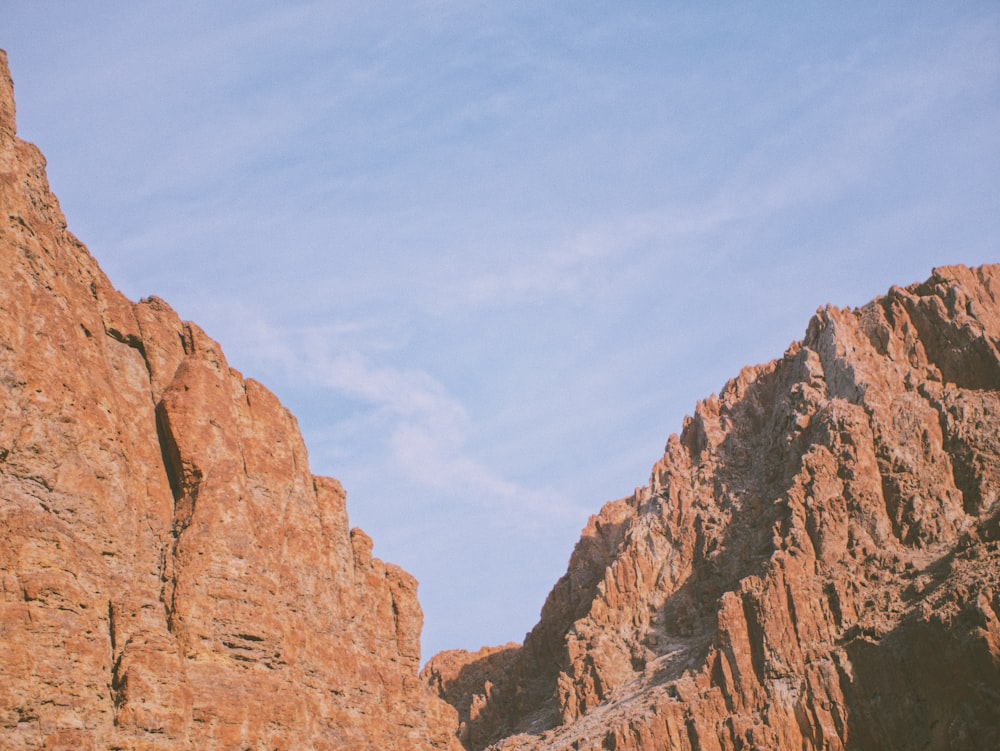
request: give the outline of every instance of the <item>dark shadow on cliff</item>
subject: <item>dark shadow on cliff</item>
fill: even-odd
[[[994,541],[986,546],[961,551],[941,561],[949,573],[933,595],[937,607],[929,613],[914,609],[891,631],[881,636],[857,636],[844,645],[853,667],[853,678],[843,685],[849,718],[846,748],[898,751],[920,748],[929,751],[991,751],[1000,748],[1000,644],[991,643],[986,626],[1000,608],[1000,545]]]

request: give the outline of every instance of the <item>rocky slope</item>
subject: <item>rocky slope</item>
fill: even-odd
[[[44,158],[34,146],[16,139],[13,93],[5,55],[0,51],[0,465],[0,743],[2,749],[456,749],[454,710],[428,692],[418,680],[421,613],[412,576],[371,556],[371,540],[348,526],[344,493],[337,481],[311,475],[297,422],[264,387],[229,368],[217,344],[155,297],[134,305],[116,292],[83,246],[70,233],[46,182]]]
[[[460,712],[462,740],[469,749],[600,749],[997,749],[1000,740],[1000,266],[938,268],[926,283],[896,289],[858,310],[821,309],[780,361],[747,369],[696,409],[653,468],[649,486],[604,507],[587,525],[568,566],[523,646],[436,655],[425,669],[423,678]]]
[[[370,539],[349,527],[343,491],[335,480],[312,476],[296,421],[264,387],[229,368],[217,344],[155,297],[133,304],[116,292],[83,246],[68,232],[38,150],[16,138],[12,84],[0,54],[0,514],[0,749],[405,749],[460,749],[499,749],[995,749],[1000,740],[1000,267],[936,269],[930,281],[891,292],[860,310],[822,309],[782,360],[746,370],[696,410],[653,469],[650,484],[593,516],[525,644],[437,655],[418,680],[420,613],[413,577],[372,557]]]

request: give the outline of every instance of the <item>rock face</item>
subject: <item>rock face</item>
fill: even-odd
[[[700,403],[653,468],[649,486],[608,505],[591,519],[525,644],[473,654],[452,651],[433,658],[422,675],[460,713],[462,739],[469,749],[604,749],[646,751],[657,749],[997,749],[1000,740],[1000,266],[938,268],[927,282],[889,293],[859,310],[821,309],[780,361],[745,369],[716,396]]]
[[[296,421],[264,387],[229,368],[217,344],[155,297],[133,304],[117,293],[83,246],[68,232],[38,150],[16,138],[12,84],[0,51],[0,538],[0,748],[78,751],[160,749],[461,749],[583,749],[996,749],[1000,738],[1000,266],[938,268],[928,282],[899,289],[857,311],[823,308],[781,360],[746,370],[696,409],[653,468],[649,486],[606,506],[589,523],[525,644],[437,655],[417,678],[421,616],[413,577],[372,557],[371,539],[348,525],[344,492],[335,480],[312,476]]]
[[[4,53],[0,52],[0,508],[0,747],[7,749],[421,749],[456,749],[454,710],[428,692],[418,678],[421,613],[412,576],[371,556],[371,539],[348,527],[344,493],[337,481],[311,475],[296,421],[264,387],[229,368],[217,344],[155,297],[134,305],[116,291],[83,246],[70,233],[46,181],[44,159],[35,147],[16,139],[12,87]]]

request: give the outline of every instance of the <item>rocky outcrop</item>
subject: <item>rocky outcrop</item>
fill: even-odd
[[[371,556],[371,540],[348,526],[344,492],[335,480],[312,476],[295,419],[267,389],[230,368],[217,344],[155,297],[133,304],[116,292],[82,244],[71,235],[46,181],[44,159],[35,147],[16,138],[11,79],[0,51],[0,527],[0,746],[6,749],[456,749],[454,710],[428,692],[417,678],[422,617],[412,576]]]
[[[432,659],[423,673],[429,684],[458,709],[467,748],[528,749],[1000,749],[1000,266],[938,268],[926,283],[896,289],[859,310],[820,309],[803,337],[776,362],[745,369],[718,394],[700,403],[653,469],[649,485],[593,516],[524,646],[505,647],[501,664],[492,653],[449,653]]]

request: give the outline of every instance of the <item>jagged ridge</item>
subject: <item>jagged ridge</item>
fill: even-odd
[[[474,654],[450,652],[432,658],[423,678],[459,711],[466,748],[531,749],[1000,748],[1000,450],[1000,266],[937,268],[928,282],[891,292],[858,311],[823,308],[781,360],[745,370],[718,395],[700,403],[653,469],[649,486],[608,505],[590,521],[524,646]]]

